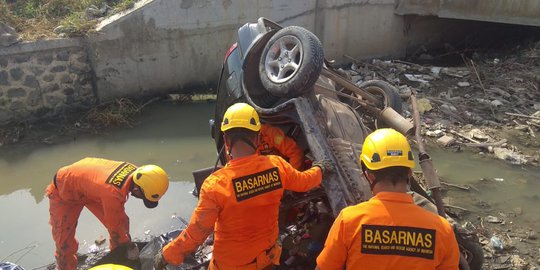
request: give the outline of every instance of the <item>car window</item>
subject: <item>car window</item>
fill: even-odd
[[[242,96],[240,81],[241,64],[241,60],[239,55],[239,51],[240,50],[236,49],[232,51],[227,60],[227,69],[229,73],[227,80],[226,79],[227,88],[229,96],[232,96],[235,100]]]

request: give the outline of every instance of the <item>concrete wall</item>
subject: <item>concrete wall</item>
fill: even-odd
[[[120,96],[165,92],[180,89],[199,88],[216,84],[225,53],[235,40],[238,27],[261,16],[265,16],[287,24],[296,24],[313,29],[314,23],[315,1],[311,0],[286,1],[282,0],[238,0],[234,1],[198,0],[156,0],[143,2],[139,7],[127,14],[123,14],[102,23],[99,29],[99,33],[91,38],[93,46],[95,68],[100,99],[104,100]]]
[[[125,14],[120,14],[105,21],[98,27],[99,32],[91,37],[93,66],[96,73],[98,94],[100,101],[122,96],[163,93],[178,90],[186,91],[196,88],[213,87],[217,82],[220,69],[226,51],[236,40],[237,29],[246,22],[255,21],[262,16],[273,20],[283,25],[297,25],[305,27],[315,33],[322,41],[327,58],[342,63],[350,60],[343,56],[347,55],[360,59],[379,57],[403,57],[409,47],[416,45],[442,41],[445,34],[436,28],[446,23],[438,23],[436,18],[425,18],[421,20],[408,20],[402,16],[394,15],[394,0],[204,0],[155,0],[140,2],[135,9]],[[453,33],[463,33],[463,31],[449,31]]]
[[[403,16],[395,14],[395,0],[177,0],[141,0],[135,8],[102,21],[96,32],[85,39],[47,41],[18,45],[0,49],[0,123],[13,119],[56,114],[72,107],[87,106],[96,100],[101,102],[120,97],[150,95],[173,92],[185,92],[211,88],[217,84],[219,73],[226,51],[236,41],[237,29],[246,22],[255,21],[260,17],[266,17],[283,25],[297,25],[305,27],[315,33],[323,43],[326,58],[341,63],[351,62],[345,55],[358,59],[402,57],[410,50],[422,46],[439,45],[461,39],[465,36],[483,32],[484,26],[469,27],[473,24],[463,20],[440,19],[435,17]],[[427,0],[408,0],[412,3]]]
[[[397,0],[396,7],[396,13],[403,15],[411,14],[422,15],[430,15],[447,18],[473,20],[515,24],[536,26],[540,26],[540,1],[536,0]]]
[[[91,82],[90,68],[86,51],[79,39],[63,39],[16,44],[9,47],[0,49],[0,125],[13,120],[26,120],[39,119],[49,116],[55,116],[69,108],[87,107],[93,104],[95,99]]]

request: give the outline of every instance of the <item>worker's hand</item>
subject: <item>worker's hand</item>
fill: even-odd
[[[314,166],[320,167],[323,174],[329,174],[334,172],[335,171],[335,167],[331,160],[325,159],[323,160],[317,161],[313,163],[313,167]]]
[[[165,270],[168,263],[166,261],[163,257],[161,250],[160,250],[156,256],[154,258],[154,270]]]
[[[130,260],[138,260],[139,258],[139,250],[138,246],[134,243],[133,244],[132,242],[127,245],[126,253],[126,257]]]

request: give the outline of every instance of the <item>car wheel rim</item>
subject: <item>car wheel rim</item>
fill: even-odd
[[[301,65],[303,60],[303,52],[300,40],[294,36],[290,35],[287,35],[280,38],[274,42],[265,57],[265,69],[267,77],[274,83],[283,83],[294,77]]]

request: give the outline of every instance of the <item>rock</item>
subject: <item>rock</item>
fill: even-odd
[[[441,104],[441,109],[448,110],[446,111],[456,112],[458,111],[456,107],[452,105],[448,104],[443,104],[442,106]]]
[[[491,101],[491,104],[496,107],[503,105],[504,104],[500,101],[498,100],[495,100]]]
[[[42,65],[47,65],[51,64],[53,60],[53,56],[49,54],[41,56],[37,59],[38,63]]]
[[[423,114],[424,113],[432,110],[433,108],[429,100],[425,98],[422,98],[417,100],[418,109],[419,113]]]
[[[26,91],[22,88],[12,88],[8,90],[7,95],[8,98],[15,98],[22,97],[26,96]]]
[[[8,72],[4,71],[0,71],[0,85],[7,85],[9,84],[8,77]]]
[[[515,207],[513,210],[513,211],[516,215],[520,215],[523,214],[523,211],[521,207]]]
[[[28,87],[31,88],[37,88],[39,87],[39,83],[36,78],[35,76],[31,75],[27,75],[25,78],[23,85]]]
[[[63,72],[66,71],[67,67],[66,69],[66,66],[55,66],[51,68],[50,71],[50,72],[55,73]]]
[[[529,263],[524,260],[518,255],[510,255],[510,261],[515,269],[526,269],[525,267],[529,265]]]
[[[22,39],[18,37],[18,35],[14,28],[8,25],[3,22],[0,22],[0,46],[7,47],[17,43],[21,41]]]
[[[497,217],[489,215],[490,216],[485,217],[484,221],[491,223],[502,223],[502,220]]]
[[[509,149],[500,147],[496,147],[492,150],[494,150],[494,155],[499,159],[509,161],[513,164],[518,165],[527,163],[527,159],[518,153],[516,153],[513,151]]]
[[[431,73],[436,77],[439,77],[440,73],[442,68],[440,67],[434,67],[436,66],[430,68],[432,69],[430,69]]]
[[[59,35],[61,34],[72,33],[76,31],[76,28],[72,26],[65,26],[61,25],[56,27],[53,29],[53,32]]]
[[[357,83],[362,82],[363,77],[360,75],[354,75],[351,77],[351,81],[356,84]]]
[[[536,110],[540,110],[540,103],[535,103],[533,106],[534,109]]]
[[[485,134],[482,130],[478,129],[471,129],[473,130],[469,131],[469,137],[475,139],[483,141],[487,141],[491,138]]]
[[[40,104],[42,100],[41,92],[37,89],[36,89],[29,92],[26,100],[27,104],[32,107]]]
[[[441,130],[435,130],[433,131],[426,131],[426,134],[424,135],[431,137],[440,137],[444,135],[444,132]]]
[[[466,82],[459,82],[456,84],[460,87],[469,87],[470,85],[470,83]]]
[[[403,85],[399,87],[399,92],[400,96],[407,96],[407,97],[411,95],[412,93],[412,91],[410,87],[406,85]]]
[[[530,231],[528,232],[527,233],[527,239],[534,240],[538,239],[538,237],[535,231]]]
[[[513,128],[520,131],[528,131],[529,126],[527,125],[518,125]]]
[[[445,147],[452,145],[455,141],[455,137],[454,139],[453,137],[448,135],[445,135],[443,136],[437,140],[437,144],[438,143]]]
[[[13,79],[13,80],[18,81],[21,79],[24,73],[21,69],[17,67],[18,68],[14,68],[9,71],[10,74]]]

